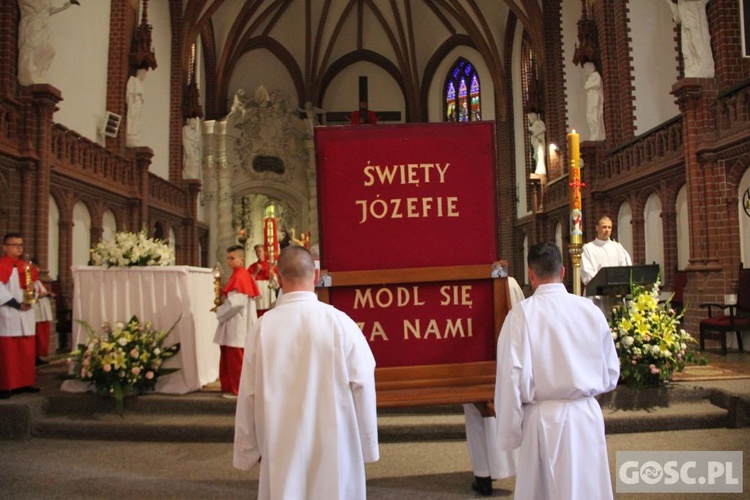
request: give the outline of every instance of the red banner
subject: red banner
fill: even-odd
[[[497,260],[495,191],[494,126],[492,122],[477,122],[347,127],[321,127],[315,129],[317,157],[322,268],[335,271],[385,269],[486,264]]]
[[[379,367],[445,364],[494,360],[495,336],[493,320],[493,283],[489,280],[457,283],[413,284],[333,288],[330,292],[331,303],[349,315],[359,325],[368,341]]]

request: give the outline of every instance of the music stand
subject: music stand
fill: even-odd
[[[602,268],[586,286],[586,296],[624,296],[630,293],[630,284],[646,285],[650,285],[656,282],[659,276],[659,264],[653,264],[649,265],[625,266],[606,267]]]

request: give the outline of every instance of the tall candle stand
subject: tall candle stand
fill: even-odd
[[[583,242],[581,188],[585,185],[581,182],[580,159],[580,138],[574,129],[571,133],[567,134],[568,148],[568,153],[570,158],[569,179],[569,191],[570,213],[569,222],[570,230],[569,253],[571,257],[573,271],[572,275],[573,285],[573,293],[580,296],[581,294],[581,258]]]

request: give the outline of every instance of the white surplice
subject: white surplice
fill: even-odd
[[[581,278],[585,286],[591,281],[601,268],[605,267],[624,266],[632,266],[632,261],[630,255],[620,243],[609,239],[603,240],[597,238],[583,246],[581,261]]]
[[[490,477],[494,480],[505,478],[516,474],[516,467],[518,459],[518,450],[508,451],[499,450],[496,445],[497,438],[496,429],[496,419],[492,416],[483,416],[474,404],[464,404],[465,426],[470,459],[475,477]],[[515,278],[508,276],[508,284],[510,295],[510,302],[511,308],[525,298],[523,291]]]
[[[0,309],[0,336],[7,337],[12,337],[31,336],[35,335],[35,320],[34,311],[31,309],[24,311],[8,306],[2,306]],[[20,279],[17,268],[14,268],[7,283],[0,283],[0,304],[4,304],[14,298],[19,304],[23,303],[25,291],[20,285]]]
[[[259,499],[366,499],[365,462],[376,462],[379,457],[374,376],[375,360],[362,332],[348,316],[331,306],[318,301],[314,292],[291,292],[284,295],[284,300],[258,319],[247,339],[236,413],[234,455],[234,467],[248,471],[260,460]]]
[[[32,307],[35,317],[35,322],[44,322],[53,321],[54,319],[51,302],[51,297],[48,290],[41,281],[36,281],[34,285],[37,297],[37,300]],[[43,293],[48,294],[44,296],[39,296]]]
[[[217,318],[219,323],[214,337],[214,343],[219,345],[240,348],[244,347],[247,335],[257,318],[257,313],[255,301],[247,295],[236,291],[230,291],[227,296],[226,300],[217,308]]]
[[[515,499],[545,499],[612,498],[612,493],[602,411],[594,396],[615,389],[619,376],[619,361],[607,322],[602,312],[588,299],[569,294],[561,283],[540,285],[531,297],[521,302],[510,311],[504,322],[498,342],[495,406],[497,421],[498,447],[502,450],[511,450],[521,446],[516,481]]]

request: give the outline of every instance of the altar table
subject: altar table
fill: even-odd
[[[183,394],[198,390],[205,385],[218,379],[220,351],[219,346],[212,342],[217,325],[216,314],[209,310],[213,307],[214,295],[212,269],[184,266],[160,266],[116,268],[73,266],[73,334],[74,348],[87,342],[86,328],[78,321],[85,321],[97,332],[105,321],[112,323],[119,321],[126,322],[135,314],[141,322],[151,322],[156,330],[167,330],[179,319],[174,329],[164,342],[165,347],[180,341],[181,347],[177,355],[165,362],[164,367],[179,368],[177,372],[160,377],[156,387],[158,393]]]

